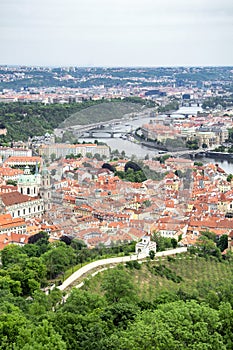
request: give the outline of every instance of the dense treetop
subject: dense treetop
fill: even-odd
[[[78,263],[98,258],[109,251],[127,254],[134,249],[134,245],[125,247],[117,246],[108,249],[101,246],[93,250],[88,250],[83,242],[64,236],[59,242],[49,243],[47,232],[41,232],[33,237],[28,245],[23,246],[9,245],[1,251],[2,266],[0,270],[0,348],[4,350],[81,349],[120,349],[124,350],[139,349],[183,350],[192,349],[231,350],[233,346],[233,309],[232,289],[233,285],[232,253],[228,253],[224,259],[212,249],[213,237],[210,231],[205,231],[200,242],[196,249],[187,254],[157,260],[152,254],[142,265],[136,261],[129,261],[125,266],[121,264],[114,268],[100,273],[92,278],[84,278],[84,285],[82,289],[73,288],[66,302],[62,297],[61,292],[56,288],[47,295],[40,289],[46,286],[49,281],[53,283],[55,278],[62,279],[67,269]],[[173,243],[155,233],[154,237],[161,250]],[[224,249],[225,240],[217,242],[220,249]]]
[[[83,125],[103,121],[107,121],[112,119],[121,118],[126,114],[140,111],[145,102],[141,99],[130,98],[122,101],[121,100],[107,101],[102,100],[98,101],[85,101],[81,103],[50,104],[34,103],[23,103],[19,102],[5,103],[0,103],[0,123],[2,128],[7,127],[7,136],[0,136],[0,142],[5,143],[3,142],[19,141],[17,140],[27,141],[29,137],[44,135],[46,133],[52,133],[55,128],[61,127],[63,128],[70,125]],[[65,120],[67,122],[63,124]]]

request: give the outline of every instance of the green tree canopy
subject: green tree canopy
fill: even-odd
[[[136,291],[131,277],[129,273],[122,269],[118,268],[116,269],[108,270],[108,272],[105,277],[103,283],[102,287],[104,292],[107,299],[110,303],[115,303],[121,301],[131,301],[136,300]]]

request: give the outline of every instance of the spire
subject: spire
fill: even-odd
[[[39,173],[38,162],[39,161],[36,161],[35,174],[37,175]]]
[[[49,172],[45,164],[44,164],[42,168],[41,174],[43,175],[41,176],[46,176],[50,173]]]

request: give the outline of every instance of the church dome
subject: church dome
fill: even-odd
[[[18,179],[18,185],[24,186],[33,185],[39,185],[41,181],[40,176],[39,174],[31,174],[31,172],[29,166],[26,166],[24,170],[24,174],[21,174]]]

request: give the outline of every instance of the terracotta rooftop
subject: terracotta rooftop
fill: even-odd
[[[1,198],[4,205],[6,206],[10,206],[15,204],[24,203],[29,201],[33,201],[39,198],[40,197],[30,197],[26,195],[24,195],[16,191],[13,192],[7,193],[5,193],[0,195]]]

